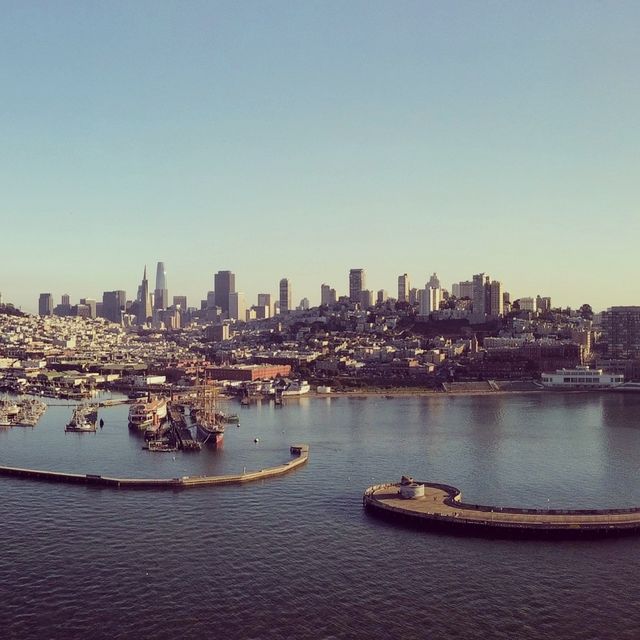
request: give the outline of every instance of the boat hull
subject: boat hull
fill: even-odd
[[[224,439],[224,432],[219,430],[211,430],[204,426],[196,423],[196,427],[198,435],[201,440],[208,445],[218,447],[223,445]]]

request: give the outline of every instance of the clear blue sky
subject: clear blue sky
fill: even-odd
[[[305,295],[317,304],[322,281],[345,293],[349,267],[365,267],[368,288],[395,290],[397,274],[407,272],[419,287],[436,270],[446,286],[482,271],[503,282],[513,296],[551,295],[555,304],[577,306],[588,301],[597,309],[616,304],[640,304],[638,279],[640,112],[640,2],[354,2],[194,2],[18,2],[0,2],[0,215],[1,227],[0,288],[4,299],[33,312],[40,291],[100,299],[103,290],[122,288],[133,298],[145,262],[153,278],[157,259],[166,263],[170,294],[186,294],[194,304],[210,289],[217,269],[232,269],[250,304],[260,291],[276,293],[279,278],[290,277],[296,302]]]

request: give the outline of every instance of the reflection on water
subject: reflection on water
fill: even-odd
[[[102,410],[105,428],[95,434],[64,434],[71,407],[51,407],[36,428],[0,430],[0,459],[5,464],[127,476],[170,477],[192,474],[233,472],[273,465],[287,458],[289,443],[308,442],[311,446],[309,465],[286,476],[252,485],[177,492],[125,492],[2,478],[3,552],[0,556],[0,577],[7,588],[0,602],[4,638],[41,638],[97,638],[288,638],[584,638],[636,638],[640,614],[632,604],[640,594],[636,568],[640,538],[569,542],[499,541],[434,535],[376,521],[362,513],[361,492],[369,483],[396,480],[403,473],[458,486],[467,500],[525,506],[594,507],[640,505],[640,483],[635,482],[640,457],[639,396],[550,394],[546,395],[372,399],[328,398],[297,400],[278,410],[270,404],[228,408],[240,415],[240,427],[228,425],[223,449],[191,454],[154,454],[141,450],[142,440],[127,428],[127,406]]]

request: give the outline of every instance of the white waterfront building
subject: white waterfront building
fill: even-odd
[[[604,373],[602,369],[590,369],[585,366],[578,366],[574,369],[561,369],[557,370],[553,373],[542,373],[541,381],[544,387],[554,389],[601,389],[617,387],[624,383],[624,376],[621,374]]]

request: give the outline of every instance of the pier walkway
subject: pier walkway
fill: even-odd
[[[448,485],[433,483],[417,483],[424,486],[424,496],[406,499],[400,496],[400,483],[377,485],[368,488],[363,495],[363,506],[374,514],[430,528],[487,535],[548,535],[573,536],[581,534],[604,535],[626,532],[640,532],[640,508],[589,510],[529,509],[470,504],[462,502],[461,492],[456,488]]]
[[[4,466],[0,466],[0,475],[5,475],[52,482],[60,482],[75,483],[124,489],[182,489],[218,485],[241,484],[260,480],[285,474],[303,465],[308,461],[309,447],[305,444],[290,446],[290,452],[294,457],[290,460],[280,465],[256,471],[250,471],[234,475],[206,476],[184,476],[177,478],[158,479],[136,478],[121,478],[90,474],[78,474]]]

